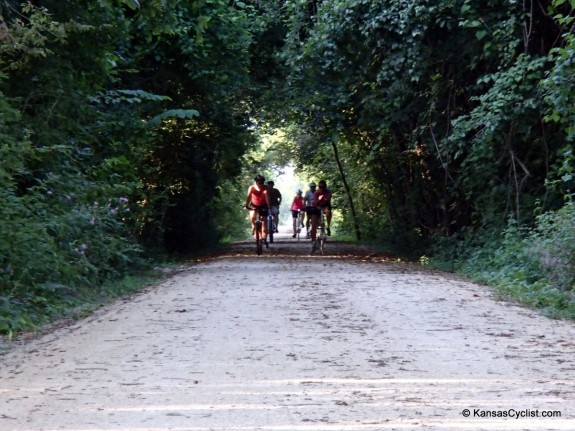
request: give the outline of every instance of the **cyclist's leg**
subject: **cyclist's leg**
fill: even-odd
[[[275,230],[275,232],[278,232],[279,218],[279,206],[275,206],[277,207],[273,207],[273,214],[272,212],[274,222]]]
[[[260,238],[261,240],[261,225],[260,225],[258,220],[257,219],[254,225],[254,236],[257,242]]]
[[[292,220],[293,236],[292,236],[294,239],[297,233],[298,214],[298,211],[292,210]]]
[[[319,222],[320,217],[319,213],[320,212],[315,209],[308,214],[308,218],[311,213],[311,237],[312,241],[315,241],[316,239],[317,230]]]
[[[308,237],[310,236],[311,218],[311,213],[313,212],[313,208],[311,207],[306,207],[305,211],[306,215],[306,223],[305,221],[306,228],[306,232]]]
[[[326,207],[324,210],[324,214],[326,219],[326,224],[328,227],[331,226],[332,212],[330,207]]]
[[[262,231],[262,226],[261,220],[257,219],[256,220],[254,229],[255,231],[256,249],[257,255],[261,255],[263,250]]]
[[[329,207],[324,208],[324,213],[326,221],[326,227],[328,237],[330,234],[331,236],[331,222],[332,216],[331,207],[327,206]]]
[[[256,236],[255,235],[256,224],[255,223],[258,216],[258,212],[257,208],[250,211],[250,219],[252,226],[252,235]]]

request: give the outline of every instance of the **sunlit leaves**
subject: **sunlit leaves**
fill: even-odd
[[[174,117],[182,119],[189,119],[200,116],[200,113],[196,110],[171,109],[173,110],[168,110],[154,117],[147,122],[151,126],[156,126],[161,124],[166,119]]]
[[[136,10],[140,8],[140,4],[138,0],[122,0],[122,3],[127,4],[131,9]]]
[[[23,13],[27,15],[17,15],[12,20],[4,21],[0,15],[0,70],[5,68],[11,70],[23,69],[35,56],[44,58],[54,53],[49,46],[53,43],[65,43],[67,36],[66,25],[56,22],[46,9],[38,8],[30,3],[23,8]]]

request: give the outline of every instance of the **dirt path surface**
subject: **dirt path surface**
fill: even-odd
[[[387,261],[360,248],[328,242],[328,256],[307,256],[307,244],[281,237],[263,257],[253,256],[251,243],[235,245],[222,256],[192,265],[155,288],[111,305],[91,317],[14,348],[0,357],[0,430],[129,431],[133,430],[336,431],[385,430],[575,430],[575,324],[552,320],[515,305],[494,300],[488,289],[445,275]]]

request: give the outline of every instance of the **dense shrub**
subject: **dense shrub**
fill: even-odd
[[[526,239],[526,252],[536,263],[547,281],[561,290],[575,292],[575,205],[571,197],[560,210],[544,213],[537,218],[537,226]]]
[[[571,199],[561,209],[544,213],[538,217],[536,225],[532,228],[520,227],[512,220],[500,236],[493,231],[466,235],[464,240],[453,237],[437,241],[431,263],[442,267],[442,263],[449,262],[451,268],[463,273],[475,280],[495,287],[496,291],[501,297],[516,300],[530,306],[542,309],[549,316],[575,318],[575,205]]]
[[[136,268],[141,261],[141,250],[130,237],[123,219],[129,214],[127,197],[119,196],[107,196],[95,201],[89,200],[90,194],[83,187],[90,183],[85,180],[76,184],[75,193],[64,193],[61,188],[45,189],[45,185],[33,187],[18,196],[9,188],[3,188],[0,194],[1,216],[0,231],[0,321],[0,333],[41,323],[59,312],[60,308],[79,299],[84,291],[90,290],[96,292],[102,283],[114,277],[122,276]],[[28,320],[14,319],[15,314],[26,315]]]
[[[127,196],[133,188],[125,185],[126,178],[118,168],[108,173],[103,168],[113,150],[109,133],[100,134],[104,121],[104,114],[95,105],[89,96],[99,92],[103,71],[97,67],[99,51],[90,44],[91,58],[81,65],[77,64],[76,47],[68,38],[80,32],[87,33],[96,27],[60,23],[45,9],[27,4],[19,14],[14,7],[0,8],[0,20],[4,38],[10,38],[12,43],[0,45],[0,199],[0,334],[37,326],[56,316],[88,295],[97,295],[102,282],[134,271],[141,252],[131,235]]]

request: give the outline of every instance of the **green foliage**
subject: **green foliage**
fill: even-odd
[[[131,9],[136,10],[140,8],[140,4],[138,0],[122,0],[121,2],[129,6]]]
[[[551,56],[554,61],[554,66],[549,72],[547,77],[543,82],[546,101],[551,105],[551,113],[544,118],[548,121],[562,124],[565,128],[568,141],[573,142],[575,138],[575,64],[573,60],[575,53],[575,36],[572,25],[575,19],[574,12],[575,4],[571,1],[571,7],[567,14],[560,13],[561,9],[565,9],[566,1],[557,0],[552,3],[556,9],[554,17],[559,26],[565,31],[564,38],[562,45],[551,50]]]
[[[0,19],[1,27],[0,26],[2,44],[0,44],[0,70],[20,70],[24,68],[37,58],[45,58],[53,53],[49,45],[54,42],[65,43],[68,36],[65,26],[60,23],[54,21],[46,9],[35,8],[31,3],[22,7],[22,15],[15,13],[13,19],[7,23],[4,19]]]
[[[389,227],[376,229],[398,236],[426,239],[438,233],[451,233],[469,225],[503,225],[509,213],[528,221],[536,199],[546,199],[545,205],[556,206],[560,195],[546,191],[548,176],[563,147],[561,130],[542,123],[549,106],[542,96],[540,84],[550,66],[547,54],[557,30],[542,10],[528,11],[521,5],[502,1],[412,2],[331,0],[317,3],[292,1],[286,3],[287,38],[282,55],[289,68],[290,110],[282,115],[298,123],[298,133],[293,139],[299,147],[300,165],[327,165],[334,159],[329,154],[330,137],[337,133],[344,148],[349,149],[349,175],[354,177],[352,194],[361,196],[376,183],[382,203],[372,205],[378,209],[360,215],[369,232],[384,219]]]
[[[575,319],[575,249],[573,245],[575,237],[575,207],[570,199],[560,210],[543,214],[538,217],[534,228],[521,227],[511,218],[501,237],[494,231],[469,232],[464,236],[460,235],[435,242],[432,264],[438,267],[445,267],[445,263],[450,262],[453,269],[461,272],[478,281],[494,286],[502,297],[519,301],[527,305],[541,309],[549,316]]]
[[[457,41],[451,32],[457,30],[456,21],[448,15],[453,9],[451,2],[441,2],[432,6],[424,2],[403,2],[332,1],[320,3],[315,14],[304,18],[309,11],[301,11],[292,31],[284,54],[292,69],[291,84],[297,89],[293,109],[295,120],[304,125],[299,142],[310,143],[301,149],[303,163],[317,165],[318,161],[328,166],[331,158],[330,149],[322,150],[322,145],[331,145],[331,136],[337,134],[343,149],[352,148],[350,157],[342,155],[356,181],[352,181],[352,196],[363,198],[364,190],[373,190],[373,182],[377,184],[370,204],[376,211],[359,211],[363,224],[378,226],[387,222],[387,229],[365,229],[406,237],[417,237],[424,223],[427,229],[436,229],[437,202],[447,198],[439,196],[436,184],[442,174],[432,164],[426,141],[430,141],[429,124],[436,120],[427,114],[425,101],[435,104],[436,92],[421,92],[426,76],[438,75],[430,67],[446,60],[431,58],[432,51],[428,43],[442,37]],[[445,125],[445,112],[435,112],[440,128]],[[466,53],[458,44],[452,48],[452,55]],[[324,171],[333,173],[332,184],[337,177],[337,171],[329,167]],[[309,28],[305,32],[299,27],[307,20]],[[420,215],[427,219],[423,224]]]
[[[253,32],[265,32],[256,5],[218,0],[193,1],[167,0],[144,2],[126,0],[119,3],[110,1],[73,3],[45,0],[44,8],[3,4],[0,8],[0,37],[12,43],[0,45],[0,137],[1,233],[4,239],[0,247],[0,331],[10,331],[42,323],[107,282],[135,270],[141,264],[142,244],[148,247],[184,253],[216,242],[222,236],[231,236],[237,227],[224,223],[230,213],[243,215],[224,192],[235,187],[233,178],[241,174],[242,155],[254,142],[251,120],[249,54]]]
[[[92,20],[93,25],[84,25],[79,21],[58,22],[53,13],[28,5],[19,12],[12,8],[2,21],[5,34],[14,44],[1,45],[0,64],[9,64],[0,79],[0,237],[0,332],[9,332],[36,326],[60,314],[64,309],[75,306],[83,296],[94,294],[105,281],[130,273],[142,264],[142,251],[131,232],[134,206],[130,200],[138,184],[134,177],[135,168],[126,163],[127,148],[113,139],[111,132],[114,127],[126,129],[127,124],[111,118],[108,111],[100,108],[97,95],[111,78],[106,42],[91,46],[91,37],[100,31],[96,24],[102,16]],[[81,21],[82,13],[74,17]],[[117,27],[108,35],[116,34]]]
[[[550,284],[561,290],[572,291],[575,295],[575,204],[570,196],[565,205],[557,211],[550,211],[542,214],[537,217],[536,229],[532,232],[525,245],[527,252],[536,262]]]
[[[249,235],[247,218],[246,212],[241,210],[241,206],[245,201],[246,190],[238,183],[230,180],[228,180],[221,183],[217,189],[217,194],[214,199],[213,214],[214,223],[217,228],[218,236],[223,241],[243,240]]]
[[[445,145],[445,154],[450,151],[450,163],[459,166],[462,185],[473,199],[475,206],[481,213],[482,219],[489,223],[494,221],[510,208],[514,208],[516,217],[520,218],[522,205],[520,201],[526,193],[537,191],[536,187],[542,187],[540,175],[533,177],[542,160],[541,153],[523,143],[533,142],[535,148],[541,137],[541,120],[545,108],[537,90],[546,64],[545,58],[533,58],[521,54],[514,64],[500,72],[487,75],[478,80],[478,85],[487,85],[487,91],[472,99],[477,101],[477,105],[469,114],[460,116],[453,121],[453,129]],[[487,194],[485,189],[486,184],[490,186]],[[537,179],[540,183],[533,183],[532,179]]]
[[[182,118],[182,119],[191,118],[199,116],[199,112],[195,110],[184,110],[180,109],[176,110],[172,109],[164,112],[152,118],[149,122],[149,126],[157,126],[161,124],[163,120],[173,117]]]
[[[213,217],[215,200],[220,190],[241,173],[242,154],[253,144],[253,118],[249,116],[251,95],[248,52],[252,41],[251,25],[261,31],[254,6],[217,0],[187,2],[178,0],[165,1],[142,4],[141,13],[134,22],[134,36],[125,47],[125,55],[133,64],[130,68],[129,80],[134,86],[151,94],[162,94],[170,98],[163,112],[150,115],[148,126],[159,126],[153,138],[153,143],[139,161],[139,177],[142,184],[138,200],[141,204],[137,229],[146,246],[164,248],[173,253],[189,253],[199,248],[215,244],[222,234],[228,235],[228,228],[219,229]],[[218,220],[225,216],[235,217],[234,213],[222,213]],[[219,210],[226,211],[233,209],[220,206]]]

